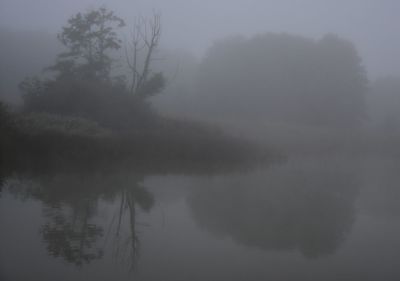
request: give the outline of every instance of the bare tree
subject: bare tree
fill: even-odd
[[[164,87],[165,83],[164,78],[161,73],[154,73],[152,76],[150,66],[154,58],[153,57],[155,51],[159,44],[161,33],[161,15],[158,13],[154,13],[151,19],[140,17],[136,20],[131,33],[131,40],[125,47],[126,60],[131,74],[131,78],[130,91],[132,94],[142,98],[156,94]],[[143,63],[139,64],[139,60],[144,58]]]

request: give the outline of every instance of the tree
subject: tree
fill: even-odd
[[[209,49],[199,68],[198,81],[198,87],[201,97],[196,105],[197,108],[204,107],[207,111],[207,116],[213,114],[218,118],[238,118],[252,122],[261,119],[282,123],[313,125],[327,127],[337,127],[358,126],[365,116],[365,99],[367,80],[366,74],[356,50],[352,43],[333,35],[326,35],[320,41],[293,35],[268,33],[248,39],[239,37],[222,40]]]
[[[56,64],[49,69],[57,71],[62,75],[69,75],[78,73],[87,78],[108,79],[111,65],[111,59],[106,52],[121,48],[121,40],[117,37],[116,29],[125,26],[125,22],[111,11],[108,11],[106,8],[102,7],[98,9],[90,11],[84,14],[79,13],[68,20],[67,26],[63,27],[63,31],[57,37],[68,50],[58,56],[58,60]]]
[[[109,53],[121,48],[122,42],[119,38],[116,29],[125,26],[124,21],[103,7],[83,14],[79,13],[71,18],[58,37],[68,50],[58,55],[56,63],[47,69],[58,73],[55,77],[44,81],[40,79],[32,78],[26,79],[20,83],[20,88],[24,95],[25,111],[35,111],[86,118],[97,122],[101,125],[112,129],[125,130],[143,128],[155,124],[156,116],[147,102],[147,98],[159,93],[165,84],[164,78],[161,73],[152,73],[151,66],[154,52],[159,43],[161,28],[160,15],[154,15],[153,19],[148,21],[141,19],[139,25],[135,27],[136,32],[134,45],[135,62],[128,61],[132,75],[132,84],[128,86],[126,76],[115,77],[111,75],[112,60]]]
[[[129,90],[134,95],[142,99],[152,96],[160,92],[165,85],[165,80],[162,73],[158,72],[151,75],[150,65],[155,51],[158,46],[161,34],[161,27],[160,14],[154,13],[152,19],[148,20],[139,17],[134,26],[131,34],[130,51],[127,46],[125,49],[128,67],[131,73],[131,82]],[[140,68],[139,59],[144,58],[142,68]]]

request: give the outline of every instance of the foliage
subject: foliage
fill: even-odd
[[[43,112],[67,116],[79,117],[95,121],[101,125],[112,129],[121,130],[136,129],[143,126],[150,125],[151,121],[155,118],[155,114],[151,110],[148,103],[144,100],[130,95],[128,91],[118,83],[107,81],[79,80],[74,78],[66,77],[51,81],[40,82],[38,91],[35,87],[25,90],[25,110],[28,112]]]
[[[198,85],[203,103],[214,115],[223,114],[227,116],[239,116],[243,119],[262,119],[327,126],[350,126],[359,124],[365,117],[365,106],[364,102],[367,80],[365,72],[360,59],[353,45],[349,42],[334,35],[327,35],[320,40],[316,41],[306,38],[284,34],[277,34],[269,33],[249,39],[239,37],[227,39],[216,43],[208,52],[200,67],[200,72],[198,78]]]
[[[90,78],[107,79],[109,75],[111,64],[111,58],[107,55],[107,51],[118,49],[121,47],[121,40],[117,37],[116,29],[125,26],[124,21],[112,12],[103,7],[90,11],[84,14],[79,13],[68,20],[68,25],[64,27],[62,32],[57,36],[63,45],[68,48],[67,52],[61,53],[58,57],[58,61],[51,69],[59,72],[59,75],[70,75],[72,71],[79,74],[84,78]]]
[[[124,23],[112,13],[102,8],[85,14],[79,14],[71,18],[60,37],[69,51],[59,55],[57,63],[51,69],[59,74],[46,80],[34,77],[28,78],[20,83],[20,89],[24,94],[24,114],[18,118],[18,133],[13,144],[13,148],[3,159],[11,160],[10,165],[29,167],[51,167],[59,165],[63,167],[79,166],[108,165],[117,162],[133,162],[141,168],[144,166],[163,167],[171,162],[190,164],[195,166],[213,161],[216,166],[230,161],[234,165],[258,154],[259,151],[249,149],[248,143],[242,142],[186,122],[180,122],[163,118],[153,111],[148,99],[161,91],[166,83],[162,73],[153,73],[151,69],[152,53],[158,45],[160,33],[160,23],[158,14],[151,22],[148,37],[140,32],[139,42],[147,46],[142,67],[130,61],[136,82],[131,85],[125,76],[112,77],[108,70],[112,66],[106,51],[119,48],[120,42],[113,27],[107,27],[105,33],[93,31],[105,28],[106,24],[117,23],[118,28]]]
[[[157,118],[156,114],[152,111],[147,100],[162,90],[165,85],[165,81],[162,73],[151,74],[149,69],[151,60],[151,54],[157,45],[159,38],[158,32],[154,35],[158,39],[152,39],[151,48],[146,57],[146,64],[141,75],[137,77],[140,81],[136,90],[133,94],[125,76],[111,77],[112,59],[108,56],[108,51],[119,49],[122,43],[117,34],[116,29],[124,26],[124,21],[112,12],[104,8],[100,8],[83,14],[79,13],[71,18],[59,36],[62,43],[67,47],[68,51],[60,54],[55,65],[48,69],[57,72],[55,78],[44,80],[34,77],[28,78],[20,83],[20,89],[23,93],[24,103],[24,109],[29,112],[44,112],[53,114],[84,118],[97,122],[102,126],[117,130],[131,130],[141,129],[151,126]],[[157,31],[161,27],[157,17]]]

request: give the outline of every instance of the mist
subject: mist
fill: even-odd
[[[394,0],[304,1],[228,1],[136,0],[99,1],[1,0],[0,5],[0,224],[2,231],[0,239],[0,280],[9,280],[313,280],[399,280],[400,270],[394,264],[400,257],[396,247],[399,243],[399,179],[397,172],[400,162],[400,39],[398,35],[400,3]]]
[[[377,1],[371,0],[363,1],[357,0],[337,2],[309,0],[301,1],[262,1],[252,0],[245,4],[241,1],[183,1],[177,0],[167,1],[95,1],[91,0],[79,1],[36,1],[33,6],[30,1],[17,0],[19,1],[3,0],[1,4],[1,14],[0,25],[11,29],[43,31],[53,33],[57,33],[70,16],[78,12],[102,5],[106,5],[129,23],[133,22],[135,16],[139,14],[148,15],[154,10],[160,11],[163,16],[163,37],[162,44],[169,49],[186,49],[201,57],[216,39],[238,34],[252,36],[256,34],[268,32],[280,32],[292,33],[316,39],[327,33],[335,33],[354,42],[362,57],[370,75],[374,78],[391,74],[400,75],[397,65],[392,58],[398,55],[400,44],[399,39],[396,35],[398,23],[397,11],[400,7],[398,2],[393,0]],[[21,12],[29,6],[29,13]]]

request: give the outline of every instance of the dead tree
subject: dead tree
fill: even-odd
[[[164,87],[165,82],[161,73],[154,73],[152,76],[150,67],[153,60],[154,53],[159,43],[161,32],[160,14],[154,13],[151,19],[149,20],[142,17],[138,18],[135,23],[131,33],[131,41],[128,47],[125,47],[125,52],[127,64],[131,74],[131,83],[129,88],[132,95],[142,98],[156,94]],[[141,64],[139,60],[143,60]]]

